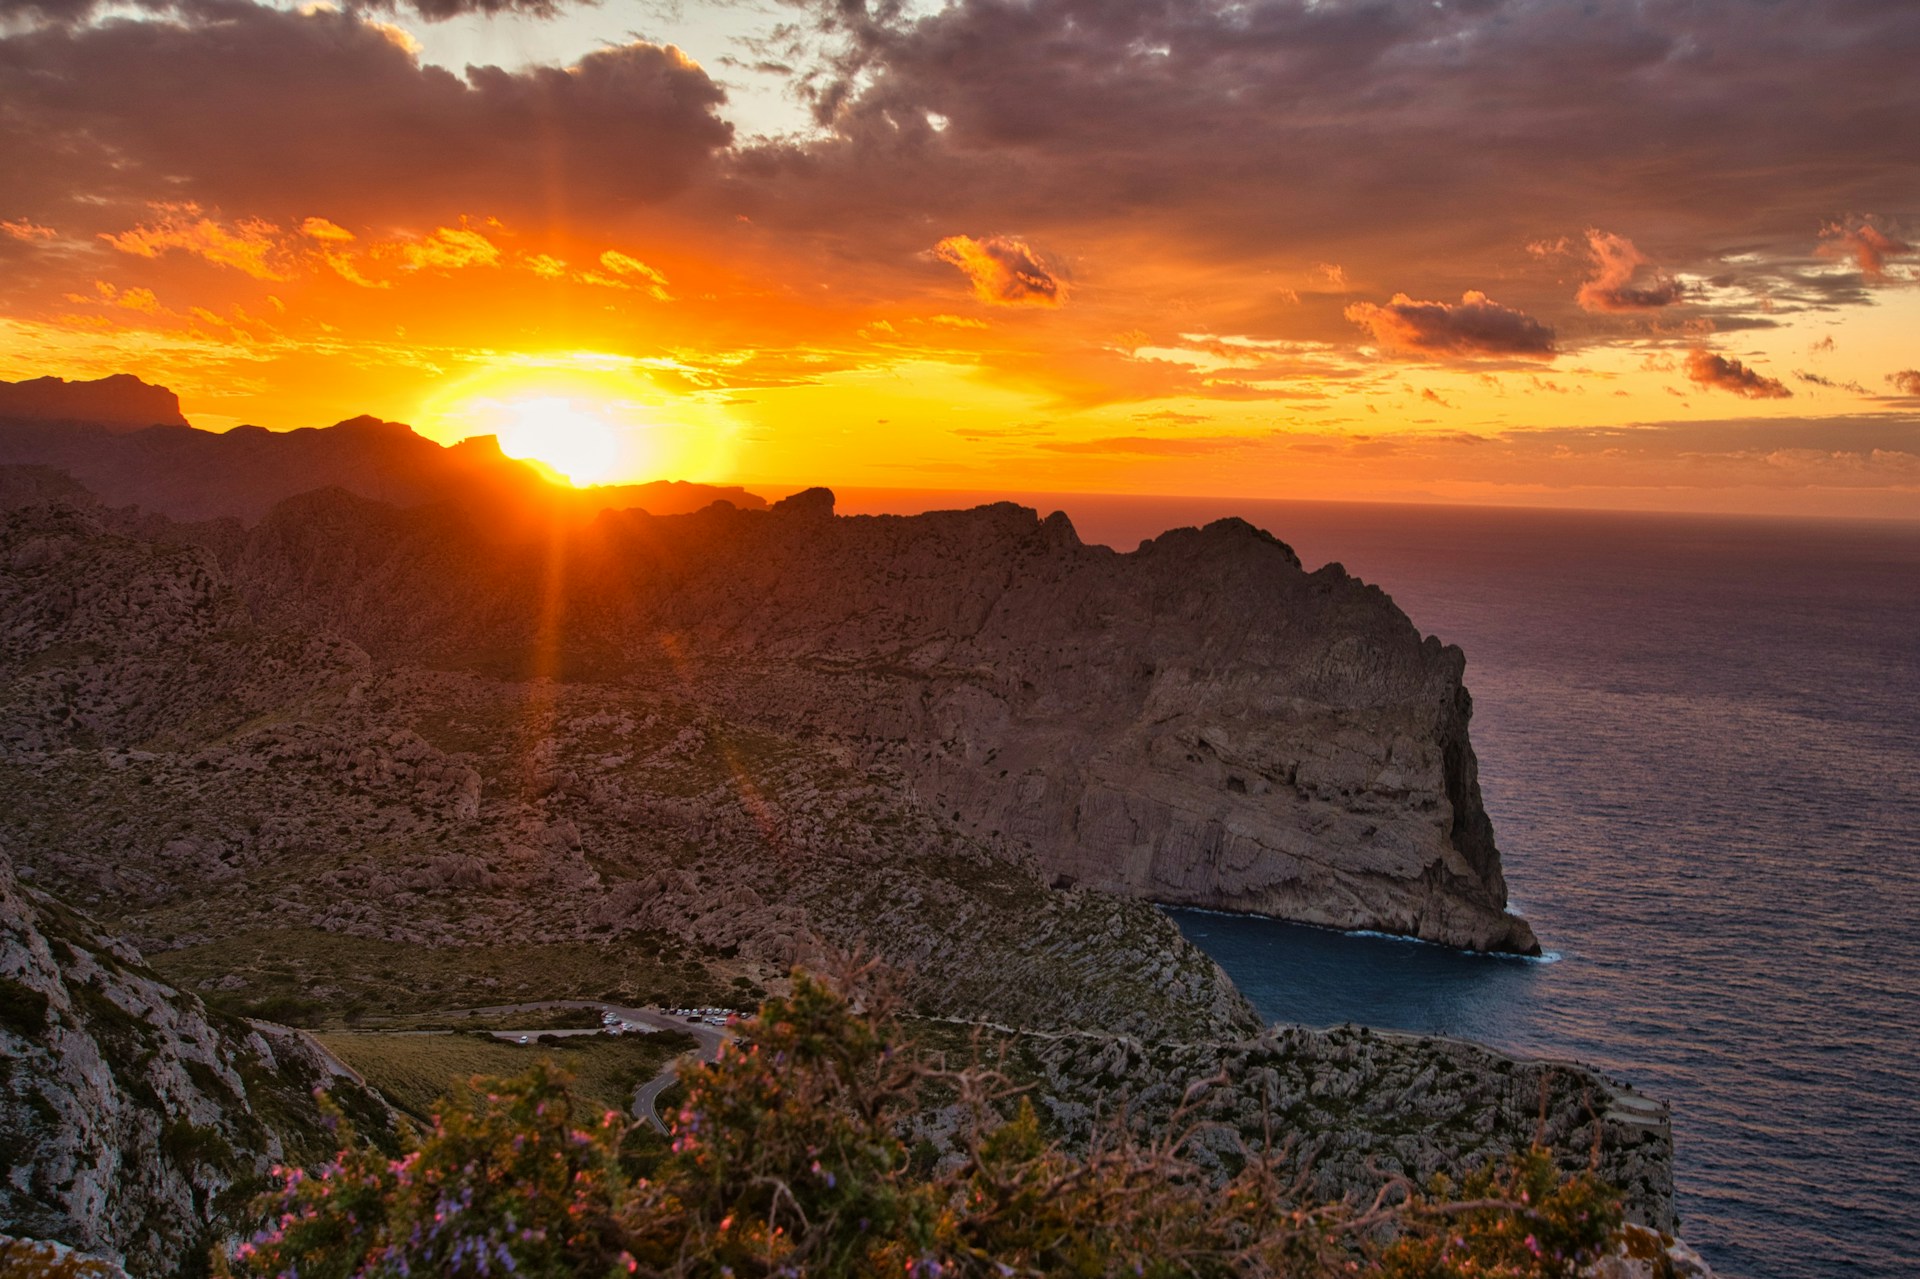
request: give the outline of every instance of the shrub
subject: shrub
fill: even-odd
[[[636,1273],[697,1279],[816,1279],[892,1275],[914,1279],[1311,1277],[1361,1273],[1381,1279],[1565,1279],[1600,1252],[1619,1228],[1617,1198],[1588,1175],[1563,1180],[1538,1148],[1451,1187],[1390,1184],[1370,1203],[1316,1203],[1267,1151],[1241,1151],[1232,1178],[1210,1174],[1183,1153],[1195,1131],[1182,1118],[1148,1142],[1121,1129],[1082,1156],[1049,1141],[1031,1104],[992,1069],[947,1070],[901,1038],[885,990],[853,981],[851,995],[799,974],[791,996],[769,1000],[716,1062],[684,1072],[685,1097],[668,1150],[650,1147],[613,1113],[581,1123],[562,1077],[545,1064],[512,1081],[478,1081],[449,1097],[416,1147],[396,1161],[349,1144],[334,1162],[312,1173],[288,1172],[259,1206],[269,1225],[216,1267],[235,1276],[595,1276]],[[968,1115],[959,1149],[943,1159],[930,1145],[907,1146],[904,1120],[923,1107],[930,1083]]]

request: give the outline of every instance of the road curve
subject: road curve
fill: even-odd
[[[628,1021],[645,1023],[658,1029],[683,1031],[695,1037],[700,1044],[696,1052],[681,1055],[665,1064],[656,1076],[636,1090],[631,1112],[663,1135],[669,1131],[657,1110],[658,1097],[676,1080],[680,1066],[690,1058],[711,1062],[717,1059],[721,1046],[733,1036],[726,1029],[701,1023],[691,1023],[654,1009],[633,1009],[609,1006],[608,1010]]]
[[[518,1002],[464,1010],[468,1013],[494,1015],[577,1007],[609,1012],[630,1023],[642,1023],[659,1030],[673,1030],[689,1034],[699,1042],[697,1050],[672,1059],[654,1077],[636,1089],[631,1113],[664,1135],[668,1130],[657,1109],[658,1097],[676,1080],[680,1066],[691,1058],[710,1062],[717,1059],[722,1045],[735,1036],[729,1029],[693,1021],[657,1008],[637,1008],[614,1005],[600,1001],[559,999]],[[276,1031],[301,1035],[343,1074],[349,1075],[365,1085],[357,1072],[336,1058],[306,1032],[275,1026]],[[513,1032],[494,1032],[497,1038],[513,1038]],[[599,1033],[587,1031],[546,1033]]]

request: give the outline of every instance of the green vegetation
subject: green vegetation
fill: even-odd
[[[602,1024],[602,1014],[598,1006],[576,1006],[572,1007],[542,1008],[523,1012],[501,1013],[476,1010],[416,1015],[380,1021],[379,1028],[389,1030],[517,1031],[543,1031],[565,1029],[598,1029]]]
[[[428,1121],[442,1095],[474,1076],[519,1074],[538,1061],[568,1073],[574,1098],[595,1112],[614,1110],[624,1114],[631,1106],[633,1089],[655,1075],[670,1060],[696,1046],[691,1036],[671,1031],[649,1035],[557,1037],[553,1043],[522,1045],[485,1036],[448,1033],[412,1034],[332,1032],[315,1036],[327,1049],[356,1070],[395,1105],[417,1119]]]
[[[629,1004],[702,1005],[723,1003],[730,988],[676,940],[633,932],[604,942],[494,943],[482,946],[427,946],[299,928],[244,931],[214,942],[154,954],[149,959],[167,981],[183,989],[196,989],[231,974],[247,980],[245,989],[208,995],[209,1005],[227,1013],[306,1026],[344,1026],[369,1016],[430,1013],[450,1007],[479,1007],[542,999],[606,999]]]
[[[631,1130],[611,1114],[594,1121],[549,1059],[511,1080],[481,1081],[453,1092],[416,1148],[394,1161],[352,1143],[320,1171],[291,1175],[255,1205],[266,1227],[215,1267],[230,1276],[521,1275],[552,1277],[630,1274],[746,1279],[860,1276],[1193,1279],[1364,1274],[1380,1279],[1570,1279],[1618,1238],[1617,1197],[1588,1173],[1564,1178],[1538,1148],[1481,1172],[1458,1189],[1389,1184],[1371,1204],[1316,1204],[1267,1150],[1247,1150],[1231,1177],[1213,1176],[1187,1158],[1191,1111],[1153,1137],[1131,1138],[1123,1127],[1079,1157],[1048,1140],[1029,1102],[995,1069],[947,1069],[902,1039],[887,990],[867,987],[853,1000],[802,976],[788,998],[770,1000],[718,1062],[686,1072],[686,1096],[671,1146],[621,1154]],[[968,1119],[950,1156],[900,1135],[935,1085],[957,1099]]]

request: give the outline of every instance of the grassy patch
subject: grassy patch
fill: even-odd
[[[674,1032],[618,1037],[591,1036],[552,1045],[524,1045],[463,1034],[399,1034],[364,1032],[329,1032],[316,1036],[330,1051],[360,1072],[396,1106],[424,1120],[452,1087],[477,1075],[498,1076],[518,1075],[545,1056],[574,1076],[573,1094],[593,1110],[612,1109],[625,1113],[631,1106],[633,1089],[655,1075],[671,1059],[695,1046],[692,1037]]]
[[[444,1014],[427,1014],[395,1019],[378,1027],[383,1030],[481,1031],[541,1031],[565,1029],[595,1029],[602,1025],[601,1011],[593,1007],[565,1007],[514,1013],[451,1012]]]
[[[605,942],[521,943],[439,947],[376,940],[307,929],[245,931],[215,942],[149,955],[150,962],[172,983],[189,990],[234,973],[246,979],[247,987],[208,998],[219,1009],[242,1014],[278,999],[294,1024],[343,1026],[360,1017],[426,1013],[544,999],[604,999],[631,1005],[663,1004],[669,1006],[717,1004],[725,999],[729,986],[671,938],[629,933]]]

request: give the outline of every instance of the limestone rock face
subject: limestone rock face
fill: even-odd
[[[532,668],[671,668],[716,707],[784,734],[832,739],[852,763],[899,770],[922,802],[975,834],[1026,852],[1050,878],[1175,903],[1404,934],[1475,949],[1537,952],[1531,929],[1511,914],[1491,824],[1481,802],[1461,650],[1424,637],[1386,595],[1332,565],[1310,574],[1283,542],[1236,519],[1167,533],[1128,555],[1081,544],[1066,519],[1007,504],[911,517],[830,518],[826,490],[808,490],[763,513],[718,506],[681,518],[622,513],[560,527],[538,543],[506,540],[450,511],[397,511],[335,493],[287,502],[254,531],[232,569],[260,616],[336,630],[373,653],[457,666],[490,661]]]
[[[314,1138],[320,1133],[319,1115],[305,1089],[327,1077],[325,1064],[291,1036],[273,1045],[243,1024],[219,1028],[198,1001],[157,979],[136,951],[95,934],[81,916],[17,884],[10,861],[0,856],[0,1219],[11,1232],[60,1242],[123,1262],[134,1275],[165,1275],[205,1253],[225,1217],[245,1203],[253,1181],[290,1153],[286,1118],[300,1116]]]
[[[569,971],[548,987],[537,958],[508,975],[530,996],[597,994],[618,986],[687,1004],[784,978],[796,961],[819,967],[829,948],[879,956],[910,975],[910,995],[926,1009],[1037,1024],[1239,1033],[1258,1019],[1219,969],[1144,902],[1051,889],[1027,859],[925,808],[893,770],[852,768],[838,743],[780,737],[723,714],[673,666],[616,665],[608,683],[502,678],[372,658],[337,633],[405,624],[412,610],[379,585],[380,544],[354,541],[363,519],[402,515],[336,490],[302,499],[308,519],[230,544],[227,529],[138,521],[134,536],[110,530],[117,513],[57,500],[0,511],[0,795],[0,834],[35,880],[117,923],[182,982],[262,1015],[286,998],[362,1007],[371,988],[383,999],[436,999],[356,952],[370,941],[429,969],[485,970],[494,947],[616,950],[627,959]],[[418,611],[431,619],[489,598],[493,577],[453,559],[422,585]],[[203,536],[235,558],[288,572],[273,618],[254,614]],[[498,639],[478,620],[450,638],[485,652]],[[295,604],[312,599],[331,634],[304,625]],[[478,976],[461,979],[469,1003],[496,1000]],[[314,967],[293,982],[289,951]],[[287,548],[315,549],[298,567]]]

